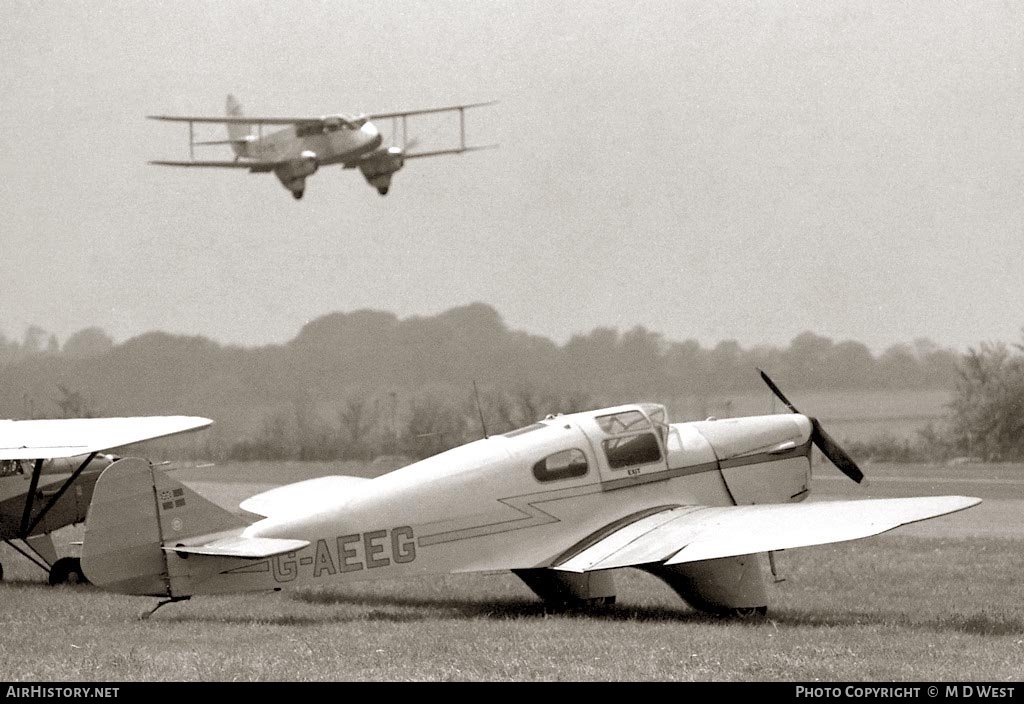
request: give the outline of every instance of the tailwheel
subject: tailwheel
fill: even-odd
[[[53,586],[64,584],[74,585],[77,584],[87,584],[88,582],[81,568],[80,559],[73,557],[65,557],[56,561],[51,568],[49,574],[49,584]]]
[[[3,581],[3,567],[1,562],[0,565],[0,581]]]
[[[292,194],[295,200],[301,200],[304,194],[304,191],[299,190],[297,191],[293,191]]]
[[[767,606],[761,606],[759,607],[733,608],[726,612],[727,616],[740,620],[754,620],[766,617],[767,613]]]
[[[383,196],[388,194],[389,188],[387,187],[381,187],[377,189],[379,194]]]

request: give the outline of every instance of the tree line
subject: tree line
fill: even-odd
[[[29,328],[21,342],[0,335],[0,416],[13,418],[173,414],[206,415],[216,420],[209,450],[238,458],[355,459],[394,452],[419,457],[480,436],[480,410],[495,433],[534,421],[546,414],[641,400],[657,401],[699,395],[751,393],[764,390],[755,368],[767,369],[786,389],[845,390],[949,389],[957,399],[949,411],[955,427],[933,431],[953,451],[996,458],[1024,452],[1011,441],[1024,436],[1000,411],[1019,403],[1020,346],[984,345],[963,355],[926,340],[895,344],[876,356],[862,343],[834,340],[809,332],[800,333],[786,347],[760,346],[744,348],[733,340],[706,347],[695,340],[672,341],[639,325],[624,332],[602,326],[559,345],[547,338],[509,329],[494,308],[477,302],[432,316],[401,319],[389,312],[371,310],[331,313],[308,323],[287,344],[250,347],[223,345],[206,337],[150,332],[116,344],[102,329],[86,328],[63,342],[39,327]],[[480,409],[471,391],[479,383]]]

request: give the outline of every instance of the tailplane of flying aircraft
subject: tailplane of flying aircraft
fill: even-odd
[[[475,441],[375,478],[329,476],[286,485],[251,497],[239,504],[250,520],[214,504],[140,460],[122,459],[107,468],[98,481],[85,532],[82,567],[93,583],[109,591],[166,598],[158,606],[197,595],[266,590],[364,580],[482,571],[512,571],[545,602],[556,604],[606,604],[615,600],[614,574],[625,567],[640,568],[663,579],[691,606],[708,612],[740,615],[763,614],[768,607],[760,553],[864,538],[910,523],[965,509],[981,502],[975,497],[945,496],[803,503],[810,490],[812,448],[817,448],[855,482],[864,480],[860,469],[814,418],[798,413],[770,383],[794,413],[670,424],[662,404],[640,403],[545,418],[520,429]]]
[[[470,145],[466,142],[466,110],[493,104],[489,101],[423,109],[367,114],[337,114],[314,117],[283,117],[245,116],[238,100],[229,94],[224,117],[155,115],[149,119],[189,123],[189,160],[155,160],[148,163],[167,166],[245,169],[252,173],[273,173],[295,199],[301,199],[306,189],[306,180],[324,166],[339,164],[348,169],[358,169],[368,183],[382,195],[388,194],[393,175],[402,168],[407,160],[494,148],[496,144]],[[458,142],[447,148],[416,151],[416,139],[408,137],[409,118],[449,113],[458,114]],[[235,156],[232,160],[196,160],[195,147],[229,145]],[[220,122],[226,126],[228,139],[196,141],[195,125]],[[382,133],[373,121],[391,121],[391,145],[385,144]]]
[[[58,557],[50,534],[60,528],[85,520],[95,484],[103,470],[119,459],[114,455],[100,453],[106,450],[156,438],[173,435],[209,426],[213,421],[205,418],[180,416],[147,416],[143,417],[22,420],[0,420],[0,539],[49,574],[50,584],[85,580],[77,557]],[[0,580],[4,572],[0,564]]]

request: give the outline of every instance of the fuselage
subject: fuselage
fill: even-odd
[[[372,122],[366,121],[356,129],[339,120],[314,129],[302,125],[281,129],[244,143],[239,150],[240,157],[264,161],[283,161],[301,158],[304,153],[313,152],[319,165],[355,162],[362,156],[378,148],[383,140],[380,132]]]
[[[666,424],[664,407],[654,404],[639,404],[585,413],[550,417],[526,428],[473,442],[374,479],[324,478],[266,493],[259,505],[268,516],[244,529],[243,538],[283,538],[309,541],[308,547],[262,560],[167,554],[168,569],[179,593],[212,593],[270,589],[342,581],[459,572],[547,567],[567,551],[627,520],[666,507],[688,505],[718,506],[799,501],[806,497],[810,481],[811,420],[797,414]]]

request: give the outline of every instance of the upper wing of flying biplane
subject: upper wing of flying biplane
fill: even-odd
[[[487,101],[434,108],[352,115],[335,115],[294,117],[233,115],[229,116],[198,116],[156,115],[146,116],[150,119],[165,121],[198,123],[264,125],[273,126],[306,125],[314,126],[318,124],[324,125],[330,121],[339,120],[353,122],[381,119],[400,118],[429,114],[459,111],[493,104],[497,101]]]
[[[0,460],[32,460],[62,458],[82,455],[210,426],[214,422],[207,418],[183,416],[142,416],[144,417],[25,420],[0,420]]]
[[[556,559],[550,567],[569,572],[584,572],[656,563],[669,565],[839,542],[873,536],[906,524],[962,510],[980,503],[980,499],[960,496],[925,497],[717,507],[681,506],[639,516],[624,526],[619,522],[568,550]]]

